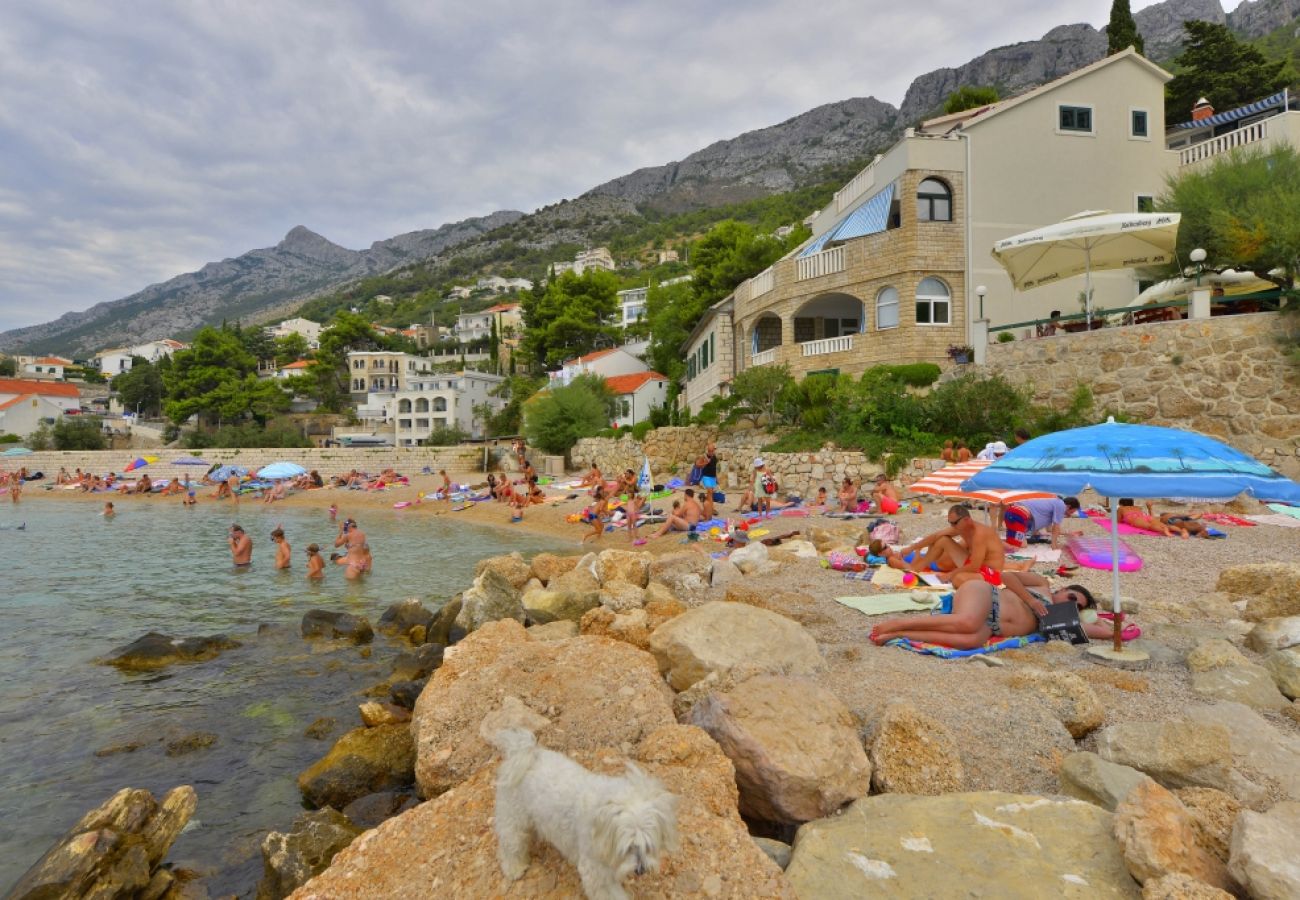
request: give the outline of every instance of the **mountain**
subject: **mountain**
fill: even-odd
[[[0,333],[0,350],[19,348],[35,353],[56,352],[83,357],[100,349],[185,334],[201,327],[227,320],[265,321],[295,309],[306,297],[350,280],[392,269],[414,260],[431,257],[516,220],[524,214],[514,211],[502,211],[429,230],[416,231],[375,243],[367,250],[356,251],[343,248],[302,226],[294,227],[275,247],[253,250],[240,256],[205,265],[199,271],[180,275],[122,299],[98,304],[85,311],[69,313],[52,322]]]

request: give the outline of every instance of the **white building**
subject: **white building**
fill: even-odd
[[[469,371],[454,374],[428,374],[411,377],[401,390],[371,392],[357,412],[364,425],[375,431],[392,429],[396,446],[418,446],[435,431],[457,427],[475,439],[483,437],[486,423],[476,419],[475,407],[490,406],[495,413],[505,407],[506,400],[491,393],[506,380],[501,376]]]
[[[74,365],[74,361],[65,358],[54,356],[45,356],[41,357],[18,357],[17,361],[22,375],[47,380],[63,380],[65,376],[65,368]]]
[[[496,321],[498,337],[505,337],[508,329],[512,334],[522,330],[522,317],[520,304],[500,304],[478,312],[461,314],[458,318],[453,334],[458,342],[465,343],[491,337],[492,323]]]
[[[430,369],[429,360],[398,351],[356,351],[348,353],[349,387],[354,399],[360,402],[370,393],[404,390],[411,379],[428,373]]]
[[[577,376],[583,374],[595,374],[607,379],[614,376],[635,374],[649,371],[648,366],[639,358],[623,348],[614,348],[593,352],[565,362],[560,370],[549,373],[551,386],[567,385]]]
[[[647,312],[648,285],[619,291],[617,294],[621,311],[620,325],[625,328],[645,319]],[[690,281],[692,276],[688,274],[660,282],[660,286],[667,286]]]
[[[323,326],[319,323],[300,317],[294,317],[267,328],[267,334],[273,338],[280,338],[295,334],[299,335],[306,340],[310,349],[314,350],[319,349],[319,341]]]
[[[607,384],[617,398],[618,410],[615,421],[619,427],[630,427],[648,418],[651,410],[662,406],[666,403],[669,378],[652,370],[633,374],[612,376],[605,379]]]
[[[612,272],[616,266],[611,253],[607,247],[598,247],[578,252],[572,262],[555,262],[552,266],[555,276],[567,271],[571,271],[576,275],[582,275],[585,271],[593,269],[601,269]]]
[[[128,347],[103,350],[94,357],[102,374],[109,378],[131,369],[131,362],[133,357],[139,356],[151,363],[155,363],[165,356],[169,357],[179,350],[186,349],[188,345],[171,339],[165,339],[138,344]]]
[[[25,438],[38,429],[42,423],[52,424],[69,411],[80,412],[80,392],[76,386],[65,382],[0,378],[0,433],[15,434]]]
[[[533,289],[533,283],[530,279],[518,278],[506,278],[499,276],[486,276],[477,280],[475,290],[485,290],[495,294],[501,294],[516,291],[525,291]]]

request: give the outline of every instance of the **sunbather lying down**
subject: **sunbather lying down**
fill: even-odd
[[[1076,584],[1051,592],[1048,580],[1034,572],[1003,572],[1004,586],[998,589],[981,580],[967,581],[953,593],[952,613],[935,615],[922,614],[888,619],[874,626],[869,639],[879,645],[898,637],[960,649],[971,649],[982,646],[992,638],[1027,636],[1038,631],[1041,617],[1046,614],[1046,603],[1074,602],[1082,608],[1094,606],[1096,602],[1089,591]],[[1111,634],[1112,625],[1094,622],[1084,626],[1090,637],[1104,639]]]

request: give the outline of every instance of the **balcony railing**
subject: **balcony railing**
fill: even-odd
[[[835,204],[837,213],[842,212],[873,186],[875,182],[873,163],[860,172],[834,195]]]
[[[836,247],[805,257],[797,258],[796,281],[800,281],[844,271],[845,266],[844,247]]]
[[[774,347],[751,355],[750,360],[750,366],[753,367],[771,364],[776,361],[777,349],[778,348]]]
[[[801,351],[803,357],[815,356],[852,350],[853,346],[853,334],[800,343]]]
[[[750,286],[750,299],[755,298],[772,290],[775,285],[775,277],[773,269],[770,267],[752,278]]]
[[[1179,151],[1179,166],[1187,166],[1242,146],[1265,140],[1268,136],[1268,120],[1261,120]]]

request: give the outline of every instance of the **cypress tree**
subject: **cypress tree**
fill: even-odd
[[[1131,12],[1129,0],[1113,0],[1107,31],[1108,43],[1108,54],[1112,55],[1120,52],[1130,46],[1134,47],[1139,54],[1144,54],[1144,43]]]

